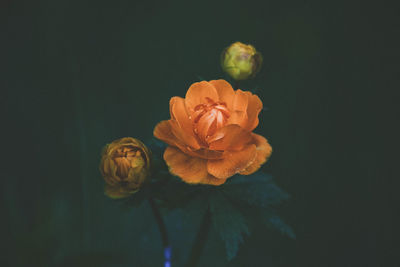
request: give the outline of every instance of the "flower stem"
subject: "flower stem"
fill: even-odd
[[[208,237],[208,233],[210,229],[211,223],[211,212],[209,207],[208,207],[203,217],[202,223],[201,223],[199,231],[197,233],[194,245],[193,245],[187,265],[185,266],[190,267],[196,267],[198,263]]]
[[[168,236],[165,224],[163,220],[160,212],[156,204],[152,198],[148,198],[151,207],[156,221],[161,235],[162,243],[164,250],[164,267],[170,267],[171,265],[171,248],[169,243]]]

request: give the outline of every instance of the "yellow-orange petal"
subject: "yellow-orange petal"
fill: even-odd
[[[239,126],[240,125],[231,124],[217,130],[217,132],[208,140],[209,144],[209,148],[212,150],[226,150],[235,151],[242,150],[252,139],[251,131],[250,133]]]
[[[224,152],[222,151],[216,151],[204,148],[202,148],[198,150],[190,150],[188,149],[184,150],[180,149],[183,151],[187,154],[191,155],[192,156],[201,158],[206,159],[219,159],[223,158]]]
[[[246,111],[248,106],[248,95],[243,91],[239,89],[237,91],[236,89],[235,96],[233,102],[233,110],[238,111]]]
[[[257,95],[253,94],[250,92],[246,92],[248,98],[247,117],[247,121],[244,127],[247,130],[251,131],[255,129],[258,125],[259,121],[258,116],[263,107],[262,101],[260,99]]]
[[[169,121],[172,133],[179,141],[183,146],[193,148],[191,149],[197,150],[195,149],[200,149],[200,146],[197,140],[194,136],[195,135],[188,134],[181,128],[178,122],[174,120],[171,120]]]
[[[129,144],[140,145],[141,142],[138,140],[134,138],[130,137],[126,137],[122,138],[113,142],[112,144],[114,145],[115,144]]]
[[[186,110],[185,103],[185,99],[178,97],[175,96],[170,99],[170,113],[171,119],[178,121],[182,129],[188,130],[188,132],[192,132],[192,123]]]
[[[106,155],[103,155],[101,161],[100,165],[99,167],[101,172],[103,176],[108,175],[111,173],[111,170],[109,162],[110,158]]]
[[[112,186],[112,185],[116,185],[120,183],[121,182],[120,178],[115,175],[116,176],[106,175],[104,176],[103,176],[106,183]]]
[[[245,111],[234,111],[230,113],[230,116],[227,122],[227,125],[231,124],[235,124],[241,126],[243,129],[246,125],[248,120],[247,117],[247,112]]]
[[[215,186],[220,185],[221,185],[225,183],[227,179],[220,179],[213,176],[209,174],[209,175],[202,180],[201,181],[200,183],[202,184],[217,185]]]
[[[109,197],[114,199],[118,199],[127,197],[139,190],[137,189],[133,189],[127,190],[127,189],[120,186],[113,186],[106,184],[105,186],[104,193]]]
[[[178,176],[183,180],[188,183],[200,183],[204,178],[208,176],[207,169],[207,160],[195,157],[192,157],[184,153],[177,148],[168,146],[164,153],[164,159],[169,168],[169,171],[174,175]]]
[[[180,97],[172,97],[170,101],[170,111],[172,120],[176,121],[178,127],[172,125],[172,129],[175,135],[179,138],[185,143],[194,149],[199,149],[200,145],[199,144],[194,136],[192,121],[189,118],[185,105],[185,100]]]
[[[253,173],[257,171],[261,166],[261,165],[265,163],[270,156],[272,152],[272,148],[269,144],[267,140],[267,139],[260,135],[256,134],[253,133],[253,137],[254,143],[256,146],[256,150],[257,154],[253,163],[239,173],[243,175],[248,175]]]
[[[117,170],[116,174],[122,179],[123,179],[128,176],[129,169],[130,167],[129,160],[125,157],[117,157],[113,159],[115,160],[114,161],[117,166]]]
[[[207,167],[208,173],[209,173],[217,178],[226,179],[241,171],[246,168],[251,164],[252,164],[256,156],[256,146],[253,144],[246,147],[242,150],[233,152],[227,151],[224,159],[216,160],[208,160]]]
[[[240,125],[244,129],[247,125],[248,121],[248,116],[247,111],[249,104],[249,98],[247,93],[239,89],[237,90],[236,90],[234,99],[233,104],[233,108],[230,113],[230,116],[227,122],[227,124],[235,124]]]
[[[155,137],[161,140],[170,145],[176,146],[176,144],[180,142],[177,138],[173,133],[171,127],[171,125],[169,121],[164,120],[164,121],[159,122],[154,129],[153,134]]]
[[[193,113],[197,105],[210,103],[208,99],[214,100],[212,101],[216,102],[220,99],[217,92],[214,86],[209,83],[205,81],[201,81],[203,82],[198,82],[191,85],[186,94],[185,99],[185,105],[187,109],[189,115]]]
[[[219,101],[226,104],[228,109],[229,110],[233,110],[233,101],[235,96],[235,92],[231,85],[226,81],[221,79],[219,80],[213,80],[209,82],[209,83],[213,85],[217,91],[219,97]]]
[[[121,181],[119,176],[117,176],[117,167],[113,159],[107,157],[104,163],[105,169],[103,170],[107,171],[105,177],[106,182],[113,183]]]
[[[219,151],[213,151],[208,149],[202,148],[196,150],[181,142],[179,138],[174,135],[171,126],[171,121],[162,121],[157,124],[154,130],[154,136],[159,139],[170,145],[178,148],[185,153],[189,155],[194,157],[198,157],[204,159],[219,159],[223,157],[223,152]]]

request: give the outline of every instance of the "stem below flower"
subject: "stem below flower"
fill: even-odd
[[[148,198],[151,207],[156,221],[161,235],[162,243],[162,244],[164,248],[164,267],[170,267],[171,265],[171,248],[169,244],[167,232],[166,227],[159,210],[156,204],[152,198]]]
[[[208,233],[210,229],[211,223],[211,214],[210,207],[208,207],[203,217],[202,224],[201,222],[200,228],[196,236],[195,242],[192,248],[188,262],[186,266],[189,267],[196,267],[198,263],[208,237]]]

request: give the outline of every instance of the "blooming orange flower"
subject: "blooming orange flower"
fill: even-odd
[[[192,84],[186,94],[186,98],[172,97],[170,101],[170,111],[171,119],[158,123],[154,130],[154,136],[170,145],[164,152],[164,159],[169,167],[170,172],[188,183],[200,184],[222,185],[227,179],[235,174],[249,175],[258,170],[271,154],[272,149],[265,138],[252,132],[259,124],[258,115],[262,108],[262,103],[259,97],[247,91],[238,90],[234,91],[231,85],[224,80],[213,80],[208,82],[204,81]]]

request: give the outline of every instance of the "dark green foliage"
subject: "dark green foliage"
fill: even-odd
[[[283,191],[275,184],[274,184],[271,176],[262,172],[258,172],[252,175],[246,176],[238,175],[229,179],[227,183],[223,186],[222,190],[226,193],[228,197],[235,201],[243,201],[250,205],[255,206],[265,207],[269,205],[275,205],[289,198],[289,195]]]
[[[289,199],[289,195],[277,186],[270,175],[262,172],[258,172],[249,176],[237,176],[230,179],[223,188],[225,194],[246,217],[251,225],[256,221],[260,220],[268,226],[277,230],[291,238],[295,239],[295,235],[293,229],[283,221],[280,217],[276,215],[275,207],[282,202]]]
[[[250,233],[244,217],[229,201],[221,192],[216,192],[210,195],[209,202],[212,215],[212,220],[214,228],[221,238],[225,243],[226,251],[228,260],[233,259],[236,255],[239,248],[239,244],[243,241],[243,235]]]
[[[268,216],[264,216],[265,222],[273,227],[278,229],[281,233],[293,239],[296,239],[296,236],[292,228],[288,225],[279,217],[275,215],[270,215],[269,217],[267,212],[266,215]]]
[[[189,224],[196,225],[200,223],[209,205],[208,200],[208,194],[205,192],[201,193],[199,193],[194,195],[190,200],[185,202],[182,206],[182,209],[185,222]]]
[[[233,259],[236,255],[245,235],[250,235],[250,228],[259,221],[270,227],[278,230],[283,234],[295,239],[294,231],[277,215],[273,208],[290,197],[274,183],[271,176],[260,171],[254,174],[246,176],[238,175],[232,177],[224,184],[220,186],[202,185],[192,185],[185,183],[177,177],[170,175],[167,167],[162,157],[165,147],[163,143],[154,139],[148,144],[153,153],[152,166],[152,176],[149,182],[127,200],[123,201],[125,205],[136,207],[151,197],[168,212],[177,209],[182,209],[184,224],[198,226],[209,207],[211,214],[211,220],[214,230],[224,243],[228,261]]]

